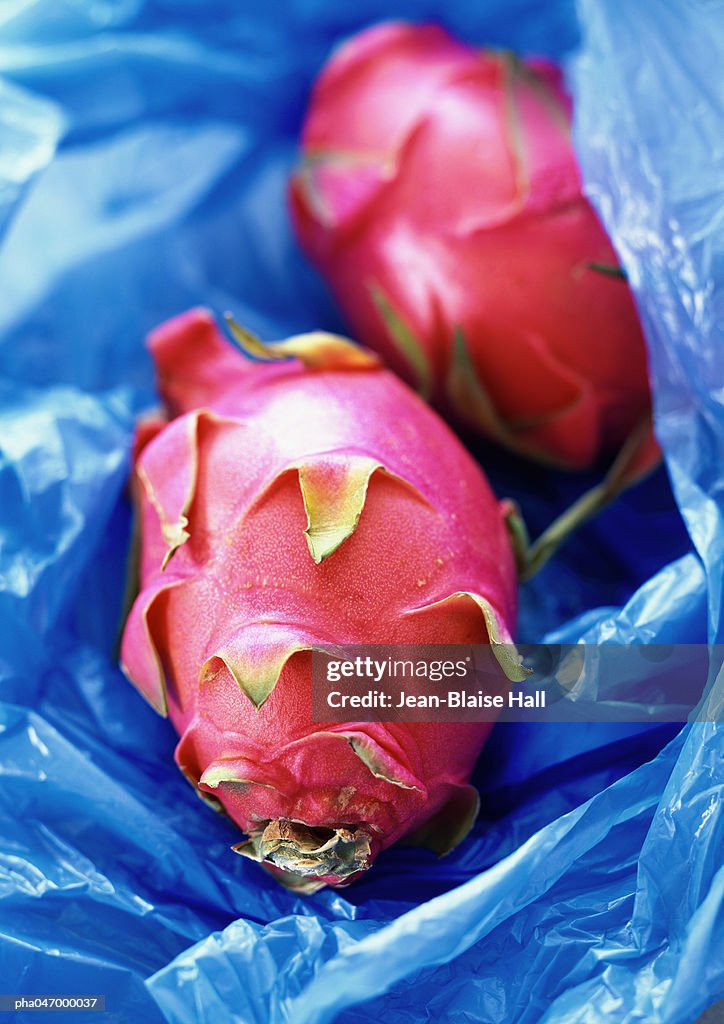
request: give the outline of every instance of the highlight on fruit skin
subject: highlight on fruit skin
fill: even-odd
[[[323,334],[305,335],[268,347],[236,327],[237,344],[256,357],[253,362],[224,339],[209,313],[197,309],[166,323],[149,339],[167,414],[139,430],[133,482],[140,526],[140,590],[127,621],[122,642],[122,668],[157,711],[168,715],[180,736],[175,760],[200,794],[225,810],[247,837],[235,847],[299,890],[349,883],[370,866],[377,853],[403,837],[417,838],[442,853],[463,839],[477,815],[478,798],[469,776],[490,728],[490,723],[313,723],[311,707],[311,652],[362,643],[490,643],[511,679],[522,671],[510,645],[515,614],[516,576],[503,512],[480,469],[440,418],[372,355],[343,339]]]
[[[617,452],[646,413],[650,403],[645,347],[632,297],[611,244],[583,192],[571,136],[571,107],[558,69],[550,62],[464,46],[438,27],[388,23],[362,31],[335,51],[315,83],[303,131],[301,160],[290,186],[291,209],[300,243],[330,284],[356,338],[383,354],[385,361],[460,427],[488,436],[525,457],[570,469],[589,467],[600,454]]]

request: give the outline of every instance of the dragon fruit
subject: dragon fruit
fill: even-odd
[[[617,451],[650,409],[644,340],[629,289],[618,268],[616,255],[582,189],[570,132],[570,104],[557,68],[543,60],[520,61],[507,52],[478,51],[451,38],[442,28],[393,23],[362,31],[335,52],[316,83],[302,136],[303,160],[291,183],[292,212],[302,246],[327,278],[357,338],[383,354],[387,362],[456,423],[494,439],[525,456],[571,469],[587,467],[601,454]]]
[[[368,643],[489,643],[511,679],[522,676],[511,642],[517,583],[503,513],[480,469],[439,417],[370,353],[339,337],[316,332],[269,345],[237,329],[251,362],[226,342],[208,313],[194,310],[163,325],[149,339],[168,416],[139,433],[134,482],[141,527],[140,592],[126,621],[121,660],[127,676],[158,711],[169,716],[180,737],[175,760],[199,792],[221,806],[248,837],[237,847],[299,889],[350,882],[369,866],[378,852],[406,835],[444,852],[465,836],[477,813],[478,797],[468,778],[490,728],[489,723],[313,723],[310,652],[334,645]]]

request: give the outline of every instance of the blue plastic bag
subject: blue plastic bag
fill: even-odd
[[[521,1024],[632,1021],[685,1024],[724,994],[722,743],[720,726],[497,726],[475,772],[484,810],[471,838],[441,863],[427,851],[392,848],[356,886],[300,899],[281,889],[255,866],[231,854],[233,826],[200,804],[173,764],[174,733],[121,677],[114,660],[129,534],[125,484],[134,417],[154,401],[152,370],[142,339],[162,319],[198,303],[225,310],[269,338],[317,326],[343,326],[292,238],[283,195],[309,86],[334,41],[382,17],[434,18],[470,40],[568,59],[577,102],[576,138],[588,192],[604,217],[634,288],[649,344],[657,426],[673,488],[661,471],[586,529],[521,595],[522,639],[721,642],[724,437],[721,333],[724,232],[718,188],[724,177],[721,2],[657,0],[645,5],[583,0],[577,12],[566,2],[360,2],[345,10],[328,0],[290,0],[271,9],[221,0],[16,0],[0,10],[0,729],[0,973],[3,993],[105,994],[104,1021],[184,1024],[463,1021]],[[588,481],[529,469],[522,487],[520,466],[491,455],[490,473],[499,491],[518,497],[534,530],[544,526]],[[13,1019],[39,1023],[46,1015],[19,1013]]]

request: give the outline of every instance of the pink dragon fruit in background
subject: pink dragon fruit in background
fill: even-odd
[[[502,512],[479,468],[436,414],[370,354],[335,336],[314,333],[265,347],[246,334],[244,345],[266,361],[250,362],[225,342],[208,314],[196,310],[165,324],[149,340],[169,420],[141,433],[134,479],[142,532],[139,594],[127,621],[122,646],[123,670],[154,707],[170,717],[181,738],[175,754],[180,767],[201,793],[215,798],[249,838],[239,848],[300,887],[347,883],[368,867],[377,852],[424,825],[428,842],[441,852],[463,838],[477,815],[477,795],[468,778],[491,725],[484,723],[313,723],[311,709],[311,650],[356,643],[490,643],[512,679],[521,670],[509,646],[515,607],[516,574]]]
[[[618,449],[650,407],[645,348],[629,288],[616,270],[617,256],[583,194],[570,135],[570,106],[557,69],[543,60],[520,61],[508,53],[477,51],[458,42],[436,27],[387,24],[360,33],[335,53],[316,84],[303,135],[303,161],[291,185],[292,211],[301,243],[328,280],[357,338],[381,352],[388,363],[458,423],[499,441],[522,454],[568,468],[587,467],[601,453]]]

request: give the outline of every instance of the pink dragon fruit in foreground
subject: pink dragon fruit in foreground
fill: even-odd
[[[134,481],[142,532],[139,593],[126,624],[122,647],[123,670],[158,711],[169,715],[181,738],[175,754],[178,764],[200,793],[218,801],[249,838],[237,847],[301,889],[349,882],[370,865],[376,854],[404,836],[417,836],[442,853],[464,837],[476,817],[478,798],[468,779],[491,725],[485,723],[313,723],[311,708],[311,650],[360,643],[490,643],[510,678],[520,678],[520,668],[509,646],[515,610],[515,570],[502,511],[477,465],[441,420],[404,384],[380,366],[375,356],[338,337],[315,332],[265,347],[250,335],[243,335],[245,346],[265,361],[252,362],[226,343],[208,313],[194,310],[162,326],[149,340],[168,417],[140,436]]]

